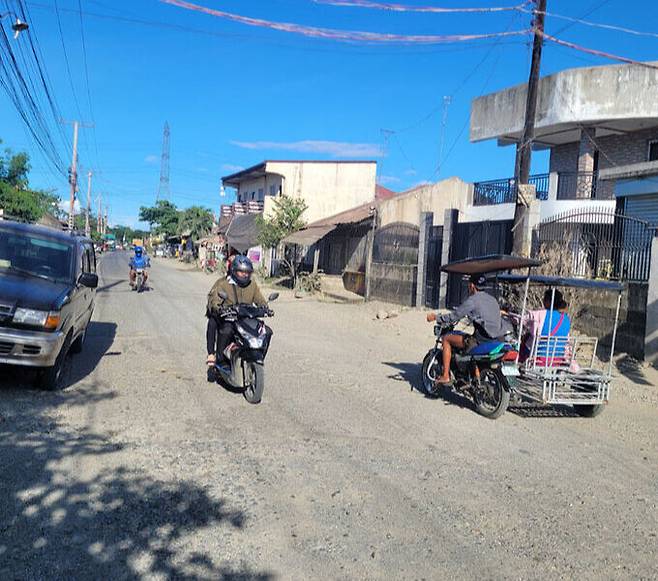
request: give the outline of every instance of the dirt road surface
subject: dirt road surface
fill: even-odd
[[[496,422],[482,418],[460,400],[428,400],[410,388],[419,378],[419,363],[433,339],[422,312],[408,311],[393,319],[373,320],[373,306],[326,304],[284,296],[275,304],[274,339],[268,363],[264,401],[257,406],[205,380],[204,299],[213,279],[201,273],[182,271],[175,261],[155,261],[152,271],[153,291],[138,295],[127,287],[127,254],[115,253],[103,258],[97,304],[84,353],[73,358],[66,391],[51,394],[28,387],[25,374],[3,371],[0,383],[0,579],[591,579],[656,578],[658,546],[658,397],[654,377],[632,368],[637,384],[622,377],[606,413],[595,419],[582,419],[568,414],[508,413]]]

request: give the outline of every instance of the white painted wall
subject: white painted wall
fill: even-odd
[[[283,162],[267,162],[268,184],[270,179],[279,179],[283,194],[304,199],[308,206],[304,216],[307,223],[316,221],[374,200],[376,183],[376,162],[313,162],[309,161]],[[266,195],[265,200],[265,214],[269,213],[273,205],[273,199]]]
[[[540,220],[543,220],[554,217],[562,213],[577,209],[586,210],[599,209],[614,210],[617,203],[613,200],[606,201],[588,200],[550,200],[540,201]],[[511,220],[514,216],[514,204],[498,204],[500,205],[482,206],[475,206],[469,205],[464,212],[460,212],[459,218],[460,222],[474,222],[492,220]]]
[[[417,188],[411,191],[381,202],[378,207],[379,223],[381,227],[394,222],[404,222],[419,225],[421,212],[433,212],[433,225],[443,225],[445,209],[456,208],[463,212],[467,207],[472,198],[472,184],[463,181],[455,176],[442,181]]]

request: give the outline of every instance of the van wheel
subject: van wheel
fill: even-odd
[[[71,345],[70,352],[74,354],[78,354],[82,352],[86,338],[87,328],[85,328],[82,332]]]
[[[51,367],[42,368],[37,377],[37,385],[42,389],[49,391],[59,391],[62,386],[62,377],[70,348],[69,339],[67,339],[63,345],[54,365]]]

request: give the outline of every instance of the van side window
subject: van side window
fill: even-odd
[[[96,273],[96,259],[94,251],[92,247],[86,245],[85,249],[85,253],[86,253],[89,266],[89,272]]]
[[[81,248],[81,272],[86,273],[87,273],[91,272],[89,262],[89,257],[85,247],[83,245]]]

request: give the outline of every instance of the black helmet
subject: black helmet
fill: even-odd
[[[251,276],[253,272],[253,265],[250,259],[247,256],[239,255],[234,257],[231,263],[230,272],[231,276],[240,287],[245,287],[249,285],[251,280]],[[237,273],[245,273],[240,277]]]

